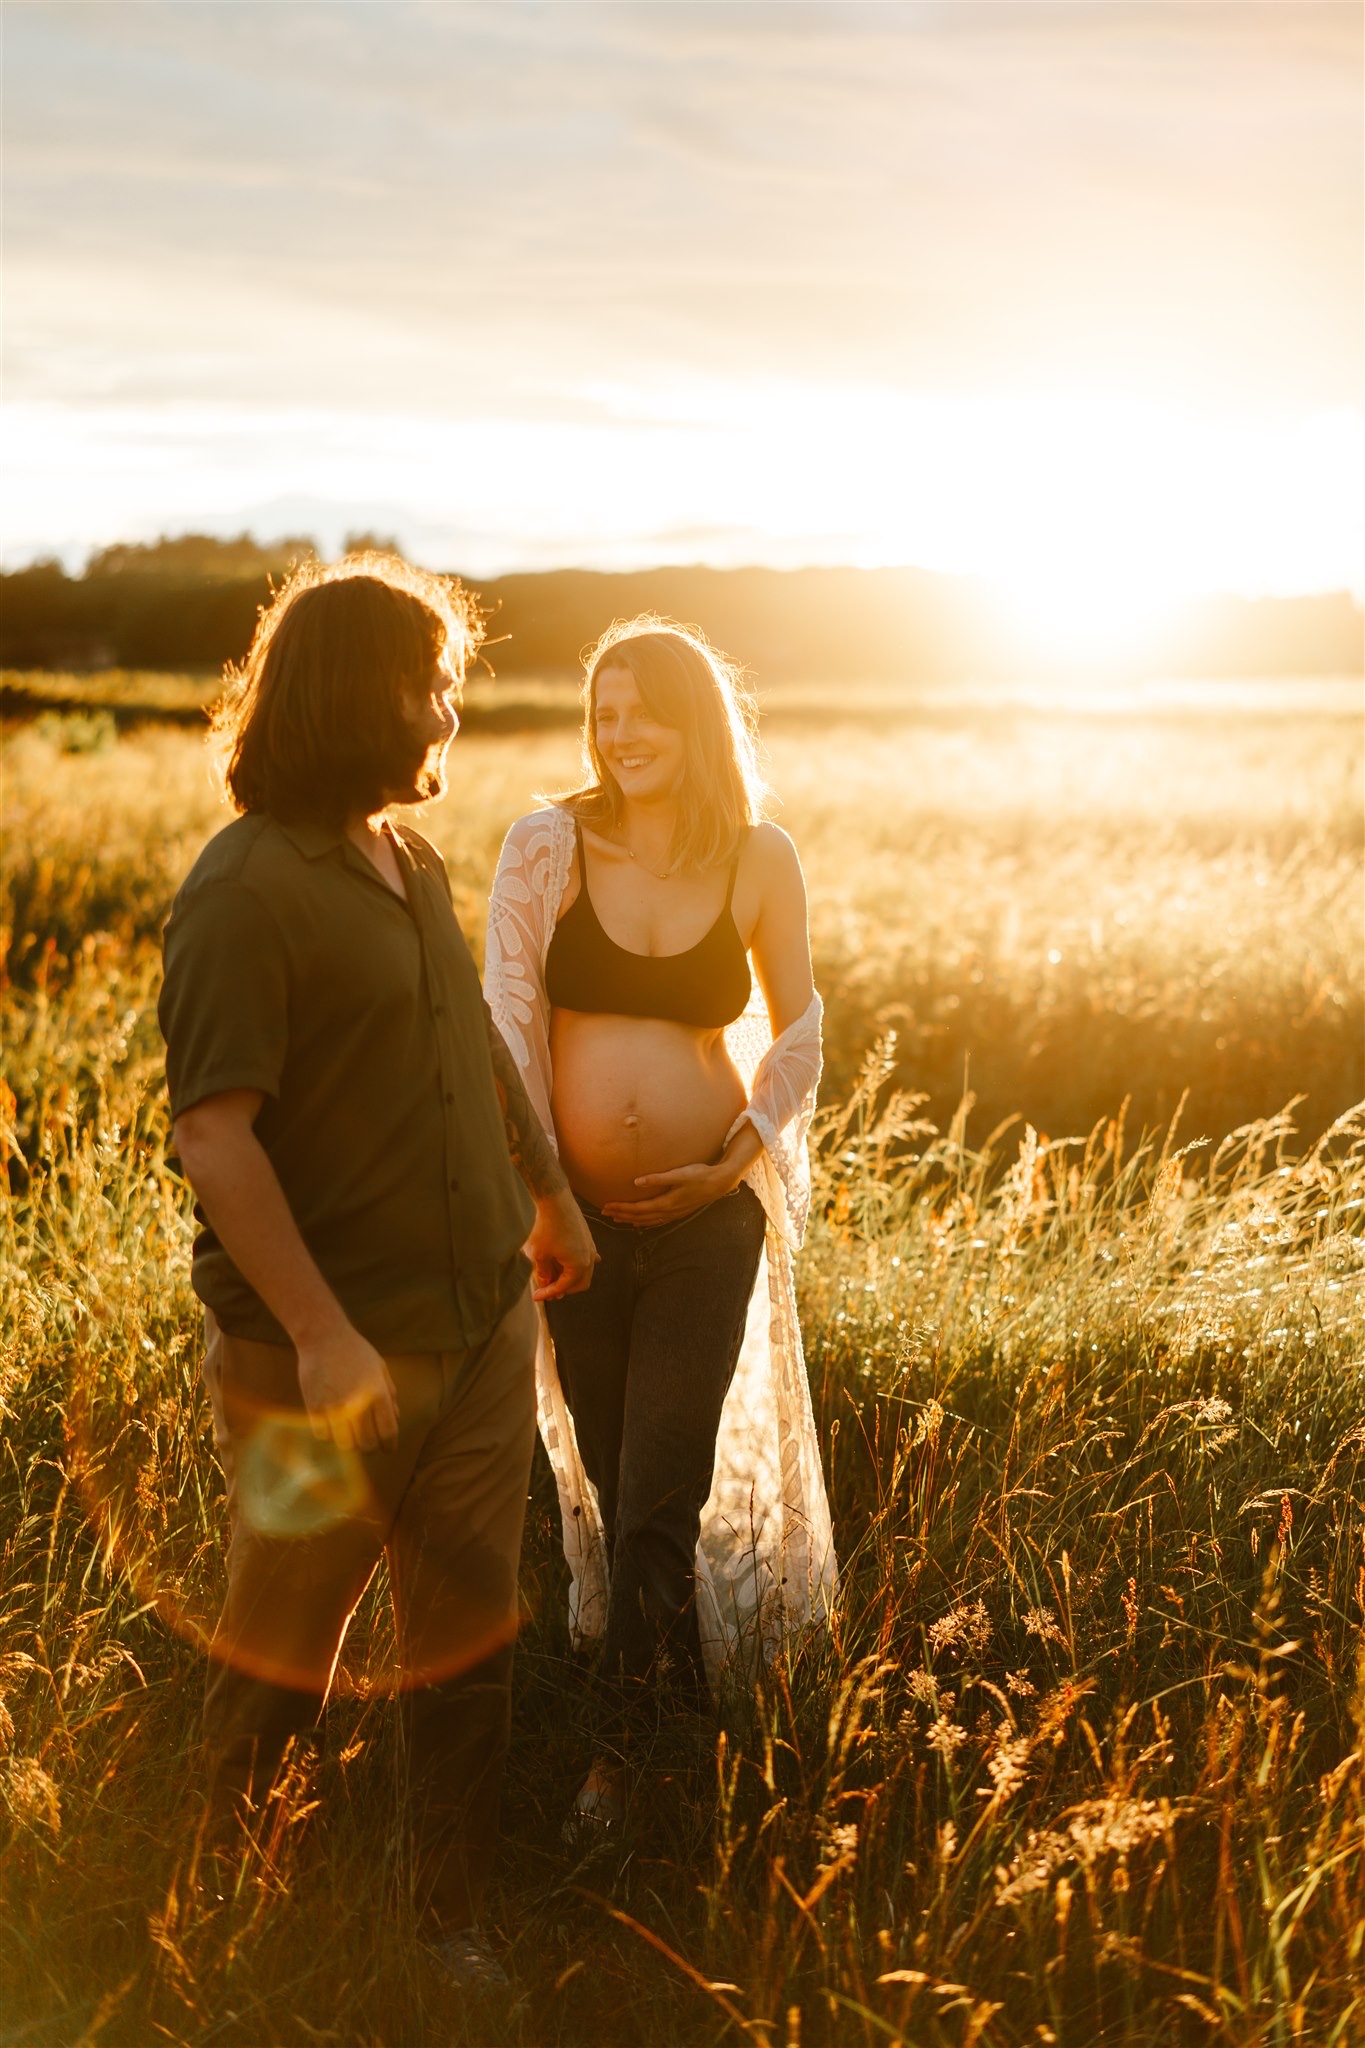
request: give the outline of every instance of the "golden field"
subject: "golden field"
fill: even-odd
[[[1354,2043],[1365,2025],[1365,1028],[1359,687],[1301,685],[1140,693],[1106,710],[1046,693],[995,700],[772,699],[769,772],[805,864],[828,1037],[814,1224],[798,1269],[803,1325],[845,1579],[832,1636],[794,1643],[754,1694],[730,1695],[701,1743],[663,1736],[636,1826],[619,1847],[576,1862],[558,1832],[587,1755],[546,1472],[535,1477],[497,1919],[521,1996],[513,2009],[441,2004],[415,1950],[391,1824],[396,1772],[380,1588],[359,1615],[320,1754],[219,1889],[202,1881],[196,1830],[194,1722],[220,1567],[219,1484],[197,1389],[188,1196],[168,1153],[155,1016],[159,928],[177,881],[224,813],[193,733],[57,713],[10,727],[4,752],[5,1146],[0,1823],[5,1830],[0,2040],[36,2045],[525,2043],[955,2044]],[[575,770],[573,733],[553,728],[457,741],[449,795],[427,815],[472,943],[505,824]]]

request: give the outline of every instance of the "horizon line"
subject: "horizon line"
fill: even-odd
[[[468,588],[512,578],[569,575],[617,577],[704,573],[726,577],[762,574],[792,578],[814,574],[892,575],[909,574],[944,585],[975,586],[997,597],[1009,588],[1008,580],[986,569],[937,567],[913,560],[870,562],[815,558],[794,562],[765,561],[715,562],[700,558],[663,557],[644,563],[604,565],[571,558],[548,563],[509,564],[474,572],[425,558],[425,551],[405,548],[396,535],[378,551],[394,553],[433,574],[452,577]],[[9,551],[20,558],[0,561],[0,576],[19,575],[43,566],[57,566],[69,580],[81,581],[101,554],[120,547],[155,549],[159,544],[199,540],[221,545],[248,544],[268,553],[294,540],[311,548],[319,561],[332,564],[359,550],[342,547],[330,549],[306,532],[262,539],[248,527],[233,533],[188,528],[146,540],[118,540],[77,549],[36,545]],[[1311,602],[1343,597],[1365,613],[1365,565],[1360,585],[1338,581],[1279,589],[1250,589],[1230,584],[1205,584],[1172,593],[1166,601],[1172,609],[1208,601],[1232,601],[1246,604]]]

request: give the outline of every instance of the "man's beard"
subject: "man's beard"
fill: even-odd
[[[396,782],[394,792],[387,800],[401,805],[426,803],[442,796],[446,788],[445,766],[447,745],[426,750],[417,760],[412,770],[400,783]]]

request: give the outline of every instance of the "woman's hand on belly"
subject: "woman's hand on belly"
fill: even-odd
[[[676,1221],[694,1213],[738,1186],[743,1173],[722,1164],[694,1164],[636,1176],[635,1187],[641,1191],[638,1199],[602,1202],[602,1213],[613,1220],[643,1226]]]
[[[638,1200],[620,1199],[603,1204],[604,1213],[616,1219],[641,1225],[662,1223],[683,1217],[738,1188],[748,1167],[762,1151],[762,1141],[752,1121],[746,1116],[737,1122],[717,1163],[658,1170],[637,1176],[635,1186],[643,1191]]]

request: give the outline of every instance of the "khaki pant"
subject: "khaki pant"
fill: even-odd
[[[508,1738],[512,1640],[517,1626],[517,1578],[534,1434],[535,1313],[527,1293],[472,1353],[395,1354],[386,1359],[397,1390],[400,1435],[393,1452],[347,1453],[313,1439],[302,1407],[294,1350],[228,1336],[208,1314],[204,1378],[227,1485],[230,1532],[227,1600],[213,1643],[203,1725],[218,1808],[261,1797],[277,1772],[290,1738],[314,1724],[329,1688],[347,1625],[383,1553],[388,1561],[398,1638],[408,1778],[408,1810],[419,1904],[434,1920],[455,1928],[473,1921],[496,1837],[498,1794]]]

